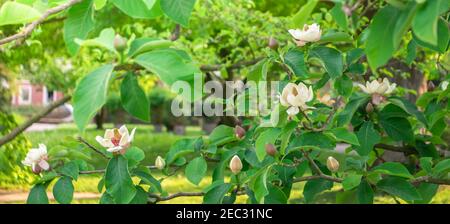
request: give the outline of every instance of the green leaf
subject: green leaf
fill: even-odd
[[[369,26],[369,32],[367,40],[365,44],[365,50],[369,64],[372,70],[374,70],[386,63],[397,49],[401,40],[408,28],[414,15],[416,6],[415,2],[411,1],[407,8],[403,10],[390,5],[388,5],[378,10]]]
[[[407,55],[405,59],[406,63],[410,66],[414,61],[417,55],[417,43],[413,40],[411,40],[408,45],[407,48]]]
[[[362,180],[357,190],[358,200],[359,203],[362,204],[373,204],[374,194],[373,190],[369,183],[365,180]]]
[[[6,1],[2,6],[0,9],[0,26],[6,25],[17,24],[24,24],[33,21],[37,19],[41,16],[41,13],[37,10],[27,5],[12,1]]]
[[[358,108],[365,104],[368,101],[369,97],[367,96],[362,96],[358,97],[352,98],[350,100],[345,107],[337,116],[337,125],[339,126],[343,126],[349,123],[351,123],[350,122]]]
[[[207,170],[207,164],[204,158],[200,156],[190,161],[185,170],[185,174],[188,180],[195,185],[198,185],[205,175]]]
[[[298,137],[293,139],[289,145],[289,149],[301,147],[306,148],[310,147],[314,148],[325,149],[333,149],[335,148],[335,144],[333,140],[333,139],[322,133],[316,132],[304,132]]]
[[[393,104],[388,104],[379,112],[380,119],[399,118],[407,118],[409,115],[406,111],[399,107]]]
[[[209,136],[209,138],[210,144],[217,145],[221,145],[238,140],[234,131],[234,128],[224,125],[219,125],[213,130]]]
[[[309,51],[309,57],[316,58],[318,58],[321,62],[325,69],[333,80],[343,75],[343,58],[341,52],[333,48],[318,46],[319,47],[315,47]]]
[[[317,44],[334,43],[351,43],[353,40],[351,36],[347,33],[343,32],[339,32],[331,30],[332,31],[326,32],[328,33],[323,34],[320,40],[316,42]]]
[[[352,189],[360,185],[361,181],[362,175],[356,174],[351,174],[347,176],[343,179],[342,185],[345,191],[351,190]]]
[[[204,195],[203,202],[205,204],[220,204],[222,203],[226,193],[229,191],[232,186],[231,184],[221,184],[217,186],[216,186],[205,193],[207,194]]]
[[[247,75],[247,80],[249,81],[253,81],[258,82],[261,80],[266,80],[267,78],[267,76],[268,68],[270,64],[268,59],[263,59],[256,64],[252,66],[248,74]]]
[[[82,39],[80,40],[86,39],[89,33],[94,27],[94,9],[92,0],[87,0],[79,3],[75,5],[70,8],[67,14],[67,18],[64,23],[64,40],[66,44],[68,51],[71,55],[75,55],[78,51],[80,46],[75,42],[75,39]]]
[[[95,10],[99,10],[101,9],[106,5],[107,1],[108,0],[94,0],[94,6]]]
[[[402,177],[407,178],[409,179],[415,177],[411,175],[405,166],[404,167],[401,163],[395,162],[386,162],[384,163],[379,165],[374,168],[372,170],[380,173],[389,175],[394,176]]]
[[[268,186],[268,194],[269,195],[265,196],[264,201],[265,204],[287,204],[288,200],[288,196],[283,192],[283,190],[278,187],[273,185],[274,184],[269,183]]]
[[[417,190],[421,196],[422,198],[422,200],[414,200],[413,203],[416,204],[426,204],[430,203],[438,191],[439,187],[439,185],[435,184],[425,183],[421,183],[417,188]]]
[[[260,134],[256,140],[255,146],[256,148],[256,153],[257,157],[260,162],[263,161],[267,154],[265,148],[266,144],[274,144],[275,142],[278,138],[281,133],[281,129],[277,128],[271,128],[267,130],[266,130]]]
[[[338,94],[339,94],[347,98],[351,95],[353,88],[353,81],[346,75],[342,75],[342,76],[337,78],[334,83],[334,88],[337,90]]]
[[[106,192],[104,192],[101,197],[99,201],[99,204],[116,204],[114,200],[111,195]]]
[[[293,48],[288,50],[288,51],[284,56],[284,61],[292,70],[294,74],[298,77],[302,77],[307,78],[308,74],[305,62],[304,54],[300,49],[296,48]]]
[[[360,145],[358,138],[354,133],[349,131],[345,128],[343,127],[339,127],[341,128],[337,128],[330,130],[330,133],[335,137],[337,141],[341,141],[346,142],[353,145],[358,146]]]
[[[69,177],[61,177],[56,183],[53,188],[53,194],[56,201],[61,204],[69,204],[72,202],[74,190],[74,187],[72,183],[72,179]]]
[[[189,23],[189,19],[193,10],[196,0],[161,0],[161,7],[163,11],[169,18],[185,27],[188,27]]]
[[[162,12],[160,4],[160,0],[132,0],[134,1],[126,0],[111,0],[114,5],[127,15],[133,18],[142,19],[152,19],[162,15]]]
[[[105,178],[105,183],[106,191],[113,197],[115,202],[125,204],[129,203],[135,197],[136,193],[136,189],[134,185],[128,170],[128,162],[126,158],[122,155],[118,155],[111,159],[108,164],[106,169]]]
[[[326,190],[330,190],[333,186],[333,182],[327,180],[321,179],[317,179],[313,180],[308,180],[304,187],[303,193],[305,200],[306,203],[310,203],[313,201],[317,194],[318,194]]]
[[[450,168],[450,159],[445,159],[436,164],[434,168],[433,169],[433,173],[441,175],[441,174],[445,174],[449,172]]]
[[[346,15],[342,9],[342,3],[338,2],[336,2],[334,7],[330,10],[330,14],[332,15],[335,21],[343,30],[347,31],[348,29],[348,20]]]
[[[130,204],[147,204],[148,200],[148,194],[142,187],[138,186],[136,186],[136,194],[132,201],[131,200]]]
[[[447,12],[449,5],[447,0],[434,0],[432,1],[427,1],[419,7],[416,15],[413,20],[412,27],[415,35],[421,40],[432,45],[438,45],[438,24],[439,16],[442,10]]]
[[[381,180],[377,183],[377,188],[388,193],[389,194],[400,197],[402,199],[407,201],[416,200],[420,200],[422,199],[420,195],[413,185],[412,185],[407,181],[401,178],[397,177],[388,177]]]
[[[391,97],[387,100],[393,104],[398,106],[411,115],[415,116],[418,120],[426,126],[428,126],[428,123],[424,115],[421,111],[419,111],[416,105],[405,99],[400,97]]]
[[[166,163],[166,167],[174,162],[179,158],[187,154],[189,154],[195,151],[195,149],[193,145],[193,140],[191,139],[181,139],[177,141],[170,147],[169,151],[166,155],[165,159]]]
[[[129,72],[125,77],[122,82],[121,87],[121,101],[124,108],[127,112],[136,117],[144,121],[149,121],[150,117],[150,105],[147,97],[144,91],[140,86],[137,79],[136,74]]]
[[[157,191],[161,193],[163,193],[163,191],[160,182],[151,175],[149,171],[144,171],[140,170],[142,171],[136,171],[134,174],[140,178],[142,182],[141,184],[143,183],[149,185]]]
[[[309,0],[311,1],[307,1],[307,3],[301,7],[299,11],[294,15],[292,20],[292,24],[294,27],[298,27],[302,28],[304,24],[306,24],[307,21],[312,13],[318,2],[318,0]]]
[[[129,57],[133,57],[146,52],[151,51],[156,49],[167,48],[171,46],[173,42],[172,41],[156,38],[138,38],[140,39],[136,39],[131,43],[130,48],[128,54]]]
[[[133,167],[139,164],[139,162],[140,162],[145,159],[145,154],[143,150],[137,147],[133,146],[128,149],[124,155],[128,162],[129,167]]]
[[[47,186],[43,184],[36,184],[30,191],[30,192],[27,199],[27,204],[48,204],[49,202],[46,191]]]
[[[267,179],[269,168],[264,168],[257,172],[258,173],[253,176],[249,185],[250,189],[252,189],[254,193],[255,199],[256,199],[258,203],[264,203],[265,198],[269,193],[267,181]]]
[[[414,41],[418,43],[417,44],[421,46],[441,53],[445,53],[447,49],[448,44],[450,40],[450,32],[448,28],[448,22],[443,19],[439,19],[438,22],[438,41],[437,45],[432,45],[422,41],[413,33]]]
[[[114,45],[115,32],[113,28],[107,28],[102,30],[100,34],[97,38],[84,40],[76,38],[75,41],[80,47],[84,46],[104,48],[112,52],[116,52]]]
[[[73,161],[70,161],[63,166],[59,172],[63,175],[70,177],[75,180],[77,180],[79,175],[79,168],[77,163]]]
[[[43,176],[34,182],[33,183],[34,185],[39,184],[43,184],[48,183],[55,179],[58,175],[55,171],[49,171],[51,172],[46,172]]]
[[[415,139],[414,133],[413,133],[411,125],[407,119],[398,117],[399,118],[395,118],[381,119],[380,122],[381,126],[383,127],[386,132],[393,140],[398,141],[403,141],[409,143],[414,143]]]
[[[359,130],[358,129],[357,135],[360,145],[360,146],[355,148],[359,155],[364,156],[368,156],[371,151],[375,145],[381,141],[381,137],[379,133],[374,128],[374,126],[372,122],[368,121],[366,122],[364,122],[364,123]]]
[[[432,168],[433,162],[432,163],[433,158],[429,157],[423,157],[421,158],[420,159],[420,167],[424,170],[425,170],[427,174],[430,174],[432,172]]]
[[[80,130],[84,130],[84,129],[94,116],[101,107],[106,103],[108,86],[111,79],[112,74],[113,70],[113,65],[105,65],[95,70],[86,76],[81,79],[76,88],[74,94],[73,98],[74,104],[74,118],[75,122]]]

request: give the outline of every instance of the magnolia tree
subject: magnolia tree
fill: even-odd
[[[35,28],[54,14],[64,14],[64,38],[69,54],[76,55],[80,47],[94,47],[110,53],[102,65],[80,79],[73,93],[74,119],[81,132],[106,102],[109,84],[119,82],[123,107],[132,115],[143,120],[149,120],[149,103],[138,83],[138,76],[153,73],[180,95],[172,104],[172,112],[178,116],[192,115],[209,113],[213,116],[238,116],[241,123],[235,127],[220,125],[208,136],[182,139],[174,143],[165,154],[158,156],[154,164],[142,164],[144,151],[133,145],[133,137],[140,129],[128,130],[126,126],[107,130],[92,143],[80,138],[71,141],[79,142],[109,162],[103,170],[91,170],[87,158],[80,156],[75,159],[68,155],[83,152],[75,147],[64,151],[48,149],[43,145],[31,150],[23,161],[38,177],[29,194],[27,203],[49,203],[46,192],[51,185],[56,202],[69,203],[73,200],[74,183],[81,175],[102,174],[97,190],[103,194],[99,203],[157,203],[178,197],[201,196],[204,203],[234,203],[237,197],[245,197],[248,203],[288,203],[295,183],[304,182],[302,193],[305,203],[313,203],[321,192],[332,190],[339,191],[335,202],[373,203],[375,194],[391,195],[397,202],[418,203],[429,203],[437,192],[440,185],[449,185],[450,159],[446,159],[448,144],[443,135],[447,129],[450,87],[448,89],[449,0],[385,1],[307,1],[290,20],[289,29],[270,38],[267,56],[258,61],[240,83],[208,83],[203,78],[203,71],[185,51],[175,48],[172,41],[149,37],[133,37],[127,40],[115,33],[113,28],[105,27],[98,36],[91,38],[88,34],[98,22],[94,18],[96,11],[116,8],[132,18],[141,19],[168,18],[183,27],[188,27],[190,14],[194,9],[196,0],[102,0],[51,1],[44,11],[36,9],[37,1],[6,1],[0,11],[0,25],[30,22],[20,33],[0,40],[2,45],[29,37]],[[183,173],[188,181],[197,186],[206,175],[208,170],[212,170],[212,181],[200,192],[166,192],[161,183],[175,174]],[[430,78],[429,91],[421,94],[394,83],[401,78],[408,79],[412,72],[411,67]],[[386,157],[389,152],[396,152],[404,157],[400,162]],[[271,70],[282,69],[281,75],[271,76]],[[419,97],[415,102],[406,99],[407,94]],[[162,174],[160,180],[154,177],[155,170]],[[292,39],[283,43],[277,40]],[[319,96],[327,93],[328,98]]]

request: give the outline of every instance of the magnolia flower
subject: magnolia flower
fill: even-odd
[[[240,159],[236,154],[231,160],[229,165],[230,169],[232,172],[232,173],[236,175],[237,174],[242,170],[243,165]]]
[[[443,81],[441,85],[441,88],[444,92],[446,90],[449,84],[449,82],[447,81]]]
[[[384,78],[382,82],[377,81],[379,80],[374,80],[371,82],[369,82],[367,81],[365,86],[361,84],[358,84],[358,85],[365,93],[370,94],[374,94],[387,95],[391,93],[395,90],[396,86],[396,84],[395,83],[391,84],[387,78]]]
[[[130,145],[130,144],[134,137],[134,134],[136,129],[135,127],[132,131],[130,135],[125,125],[124,125],[117,129],[118,128],[112,129],[107,129],[105,132],[104,138],[100,137],[102,136],[97,136],[96,139],[102,146],[108,148],[107,151],[113,153],[121,151],[119,152],[123,154],[124,154],[126,150]]]
[[[292,36],[295,40],[297,46],[304,46],[306,43],[319,41],[321,37],[321,33],[320,26],[315,23],[311,25],[309,25],[305,24],[302,30],[298,29],[291,29],[287,31],[292,35]]]
[[[158,156],[155,161],[155,167],[160,170],[164,169],[165,165],[165,160],[160,156]]]
[[[45,145],[43,144],[39,144],[39,148],[34,148],[30,150],[26,156],[26,157],[22,162],[23,165],[27,166],[31,166],[33,172],[37,174],[41,172],[42,170],[46,170],[46,171],[50,169],[50,166],[48,162],[47,163],[48,158],[47,149]]]
[[[300,112],[300,109],[305,110],[312,107],[307,106],[306,103],[311,101],[312,100],[314,96],[313,91],[311,86],[308,88],[305,84],[301,83],[297,85],[293,83],[288,83],[284,88],[281,95],[280,102],[283,106],[289,107],[287,111],[288,115],[290,116],[294,116]]]
[[[327,159],[327,168],[332,172],[337,172],[339,169],[339,163],[334,157],[330,156]]]

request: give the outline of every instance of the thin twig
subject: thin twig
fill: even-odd
[[[78,137],[77,140],[85,145],[89,148],[93,150],[94,151],[99,154],[106,159],[110,159],[105,153],[98,149],[96,147],[92,145],[81,137]]]
[[[49,105],[42,111],[32,117],[24,123],[20,125],[15,128],[8,134],[0,138],[0,146],[4,145],[12,140],[24,131],[33,124],[39,121],[39,120],[47,115],[55,109],[67,102],[72,98],[69,96],[65,96],[65,97],[57,101],[56,101]]]
[[[49,16],[53,15],[65,10],[70,7],[84,0],[71,0],[67,2],[58,6],[51,8],[43,13],[40,18],[26,26],[22,31],[13,35],[0,40],[0,45],[2,45],[11,42],[15,40],[26,38],[31,35],[31,34],[36,27],[40,24],[44,22]]]

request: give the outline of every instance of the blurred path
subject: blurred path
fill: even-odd
[[[40,123],[35,123],[27,129],[24,131],[27,132],[40,131],[51,130],[56,129],[59,125],[60,124],[56,124]]]

